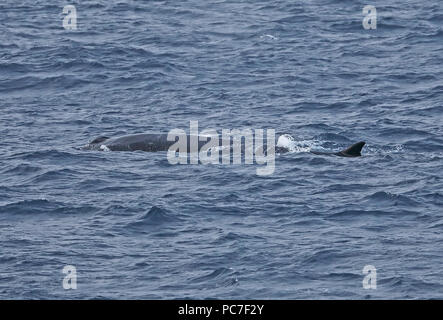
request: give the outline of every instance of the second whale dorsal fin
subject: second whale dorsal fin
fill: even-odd
[[[337,155],[339,155],[347,157],[356,157],[361,156],[361,151],[366,142],[362,141],[352,145],[346,149],[343,150],[337,153]]]

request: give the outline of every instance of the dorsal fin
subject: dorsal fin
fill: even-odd
[[[91,142],[90,144],[97,144],[102,142],[110,138],[105,136],[101,136],[99,137],[98,137]]]
[[[352,145],[346,149],[339,152],[338,155],[349,157],[356,157],[361,156],[361,151],[366,142],[362,141]]]

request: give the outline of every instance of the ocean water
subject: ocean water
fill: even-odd
[[[420,299],[443,298],[443,196],[442,191],[443,151],[443,1],[383,1],[283,0],[83,1],[2,0],[0,10],[0,299],[145,299],[208,298],[231,299]],[[275,172],[268,176],[256,175],[257,165],[170,165],[165,153],[83,151],[78,148],[99,135],[115,136],[146,132],[167,132],[174,128],[189,130],[189,121],[198,121],[201,129],[269,128],[295,137],[293,152],[276,156]],[[359,140],[367,141],[360,159],[312,155],[308,150],[339,150]],[[77,30],[65,30],[63,7],[68,4],[76,5]],[[362,23],[366,4],[377,8],[377,29],[366,30]],[[75,266],[77,289],[63,289],[64,266]],[[365,290],[363,268],[369,265],[376,269],[376,288]]]

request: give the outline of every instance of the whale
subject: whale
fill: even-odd
[[[160,133],[145,133],[141,134],[137,134],[114,137],[100,136],[94,139],[86,145],[80,148],[84,150],[109,151],[138,151],[153,152],[168,151],[171,146],[176,142],[176,140],[168,141],[168,134]],[[366,143],[364,141],[360,141],[338,152],[326,152],[311,150],[310,154],[329,156],[350,157],[360,157],[362,149]],[[207,136],[203,136],[203,139],[191,135],[187,135],[187,145],[189,146],[193,137],[198,143],[198,149],[200,150],[206,143]],[[288,135],[281,135],[277,141],[275,151],[277,153],[286,153],[290,151],[290,149],[287,145],[280,143],[280,137],[286,136]],[[232,140],[227,143],[232,146]]]

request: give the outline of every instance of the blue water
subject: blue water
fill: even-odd
[[[62,25],[64,1],[2,0],[0,10],[0,299],[178,298],[207,298],[338,299],[443,298],[443,161],[443,2],[437,0],[377,1],[290,0],[70,1],[78,11],[77,30],[66,31]],[[275,174],[258,177],[255,165],[170,165],[164,153],[83,151],[78,148],[99,135],[115,136],[145,132],[167,132],[174,128],[188,129],[190,120],[199,121],[200,128],[261,128],[291,134],[297,142],[293,152],[277,156]],[[360,159],[310,155],[311,149],[336,151],[362,139],[367,142]],[[377,7],[377,30],[364,30],[362,8],[369,3]],[[62,268],[72,264],[77,270],[77,290],[64,290]],[[377,289],[364,289],[362,269],[369,264],[377,269]]]

